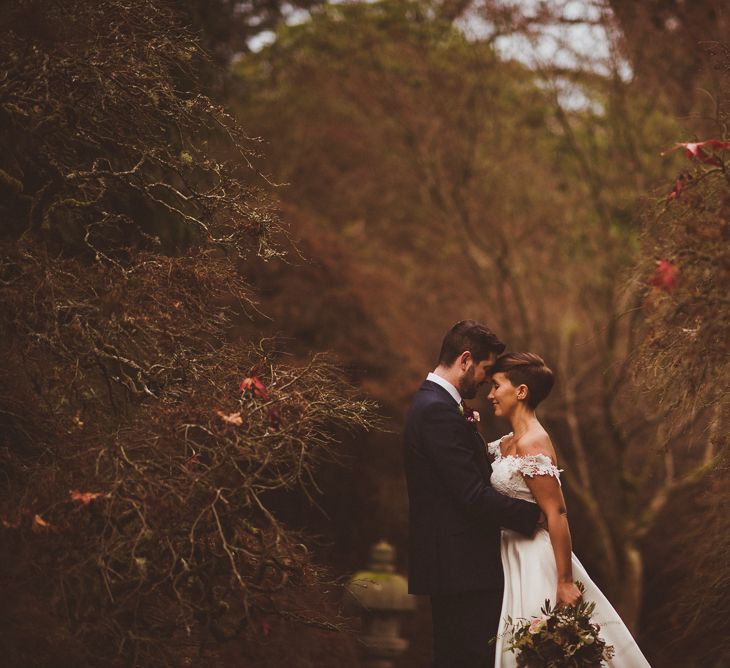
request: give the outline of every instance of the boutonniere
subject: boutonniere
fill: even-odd
[[[478,412],[462,402],[459,406],[459,411],[465,418],[468,422],[472,423],[476,423],[480,422],[480,416]]]

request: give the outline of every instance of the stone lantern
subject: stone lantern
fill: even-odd
[[[363,664],[367,668],[393,668],[395,659],[404,653],[408,646],[408,642],[400,636],[401,624],[404,615],[414,610],[416,606],[416,598],[408,594],[406,578],[394,572],[395,550],[388,542],[381,541],[371,548],[369,570],[359,571],[351,578],[346,587],[345,604],[347,612],[359,614],[362,619],[362,629],[359,637]]]

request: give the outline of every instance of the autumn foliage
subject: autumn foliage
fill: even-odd
[[[486,321],[514,348],[540,352],[556,372],[556,387],[540,413],[559,451],[576,552],[634,630],[654,665],[710,665],[730,656],[726,639],[728,564],[726,475],[728,383],[728,89],[716,95],[714,81],[730,72],[727,46],[706,43],[728,23],[719,3],[549,2],[390,0],[371,2],[176,0],[18,1],[0,5],[0,355],[0,625],[0,655],[7,666],[297,665],[331,667],[352,664],[356,649],[351,637],[329,633],[339,622],[323,561],[342,571],[361,568],[370,542],[385,536],[398,547],[398,570],[405,571],[406,503],[397,428],[410,396],[433,364],[443,331],[464,316]],[[524,47],[571,27],[605,30],[607,57],[577,52],[560,63],[513,60],[499,46],[516,37]],[[364,435],[374,416],[329,359],[310,351],[335,350],[352,381],[386,407],[393,434]],[[430,652],[428,609],[420,607],[403,666],[425,666]],[[504,433],[485,403],[477,403],[484,437]],[[275,29],[275,42],[254,54],[245,41],[262,29]],[[239,55],[228,72],[214,66],[186,26],[190,24],[221,64]],[[303,535],[312,513],[325,540]],[[470,16],[485,33],[464,35]],[[350,453],[348,469],[328,465]],[[708,48],[718,58],[700,72]],[[230,108],[219,100],[224,79]]]
[[[730,577],[730,563],[727,558],[729,529],[727,514],[717,510],[727,504],[728,445],[727,426],[730,415],[730,368],[728,359],[730,323],[730,144],[725,133],[730,115],[730,45],[716,44],[712,45],[712,70],[723,79],[717,90],[717,138],[677,144],[687,161],[668,195],[646,211],[640,258],[633,277],[635,284],[644,285],[642,311],[644,315],[634,356],[634,379],[660,408],[662,433],[668,444],[674,435],[683,433],[698,466],[695,476],[681,475],[669,445],[662,450],[666,477],[680,494],[656,529],[656,539],[660,538],[664,554],[648,566],[656,572],[649,593],[657,598],[647,632],[657,647],[657,663],[680,666],[689,658],[698,665],[726,662],[730,649],[723,621],[730,611],[726,594]],[[676,522],[685,514],[686,529]]]

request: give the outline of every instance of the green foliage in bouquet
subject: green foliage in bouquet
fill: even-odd
[[[512,634],[511,638],[506,644],[505,650],[517,653],[517,666],[527,668],[577,668],[598,667],[613,656],[615,650],[599,636],[600,626],[590,621],[596,604],[582,600],[574,606],[553,608],[547,598],[541,616],[514,622],[511,618],[507,619],[507,632]],[[584,586],[577,582],[580,591],[584,594]]]

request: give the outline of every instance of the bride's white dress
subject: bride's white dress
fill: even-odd
[[[532,539],[510,530],[502,529],[501,552],[505,584],[496,651],[496,668],[511,668],[517,666],[515,653],[506,650],[505,621],[508,615],[514,620],[539,616],[546,598],[554,603],[557,585],[557,573],[553,550],[548,532],[542,528]],[[600,625],[600,634],[615,650],[615,656],[606,664],[613,668],[637,668],[650,666],[637,644],[613,607],[590,578],[574,554],[572,560],[573,577],[585,586],[584,599],[596,603],[593,620]],[[494,489],[505,495],[536,503],[523,476],[550,475],[560,479],[560,472],[548,456],[540,454],[522,457],[513,455],[503,456],[500,449],[501,439],[488,444],[489,453],[493,456],[491,483]]]

